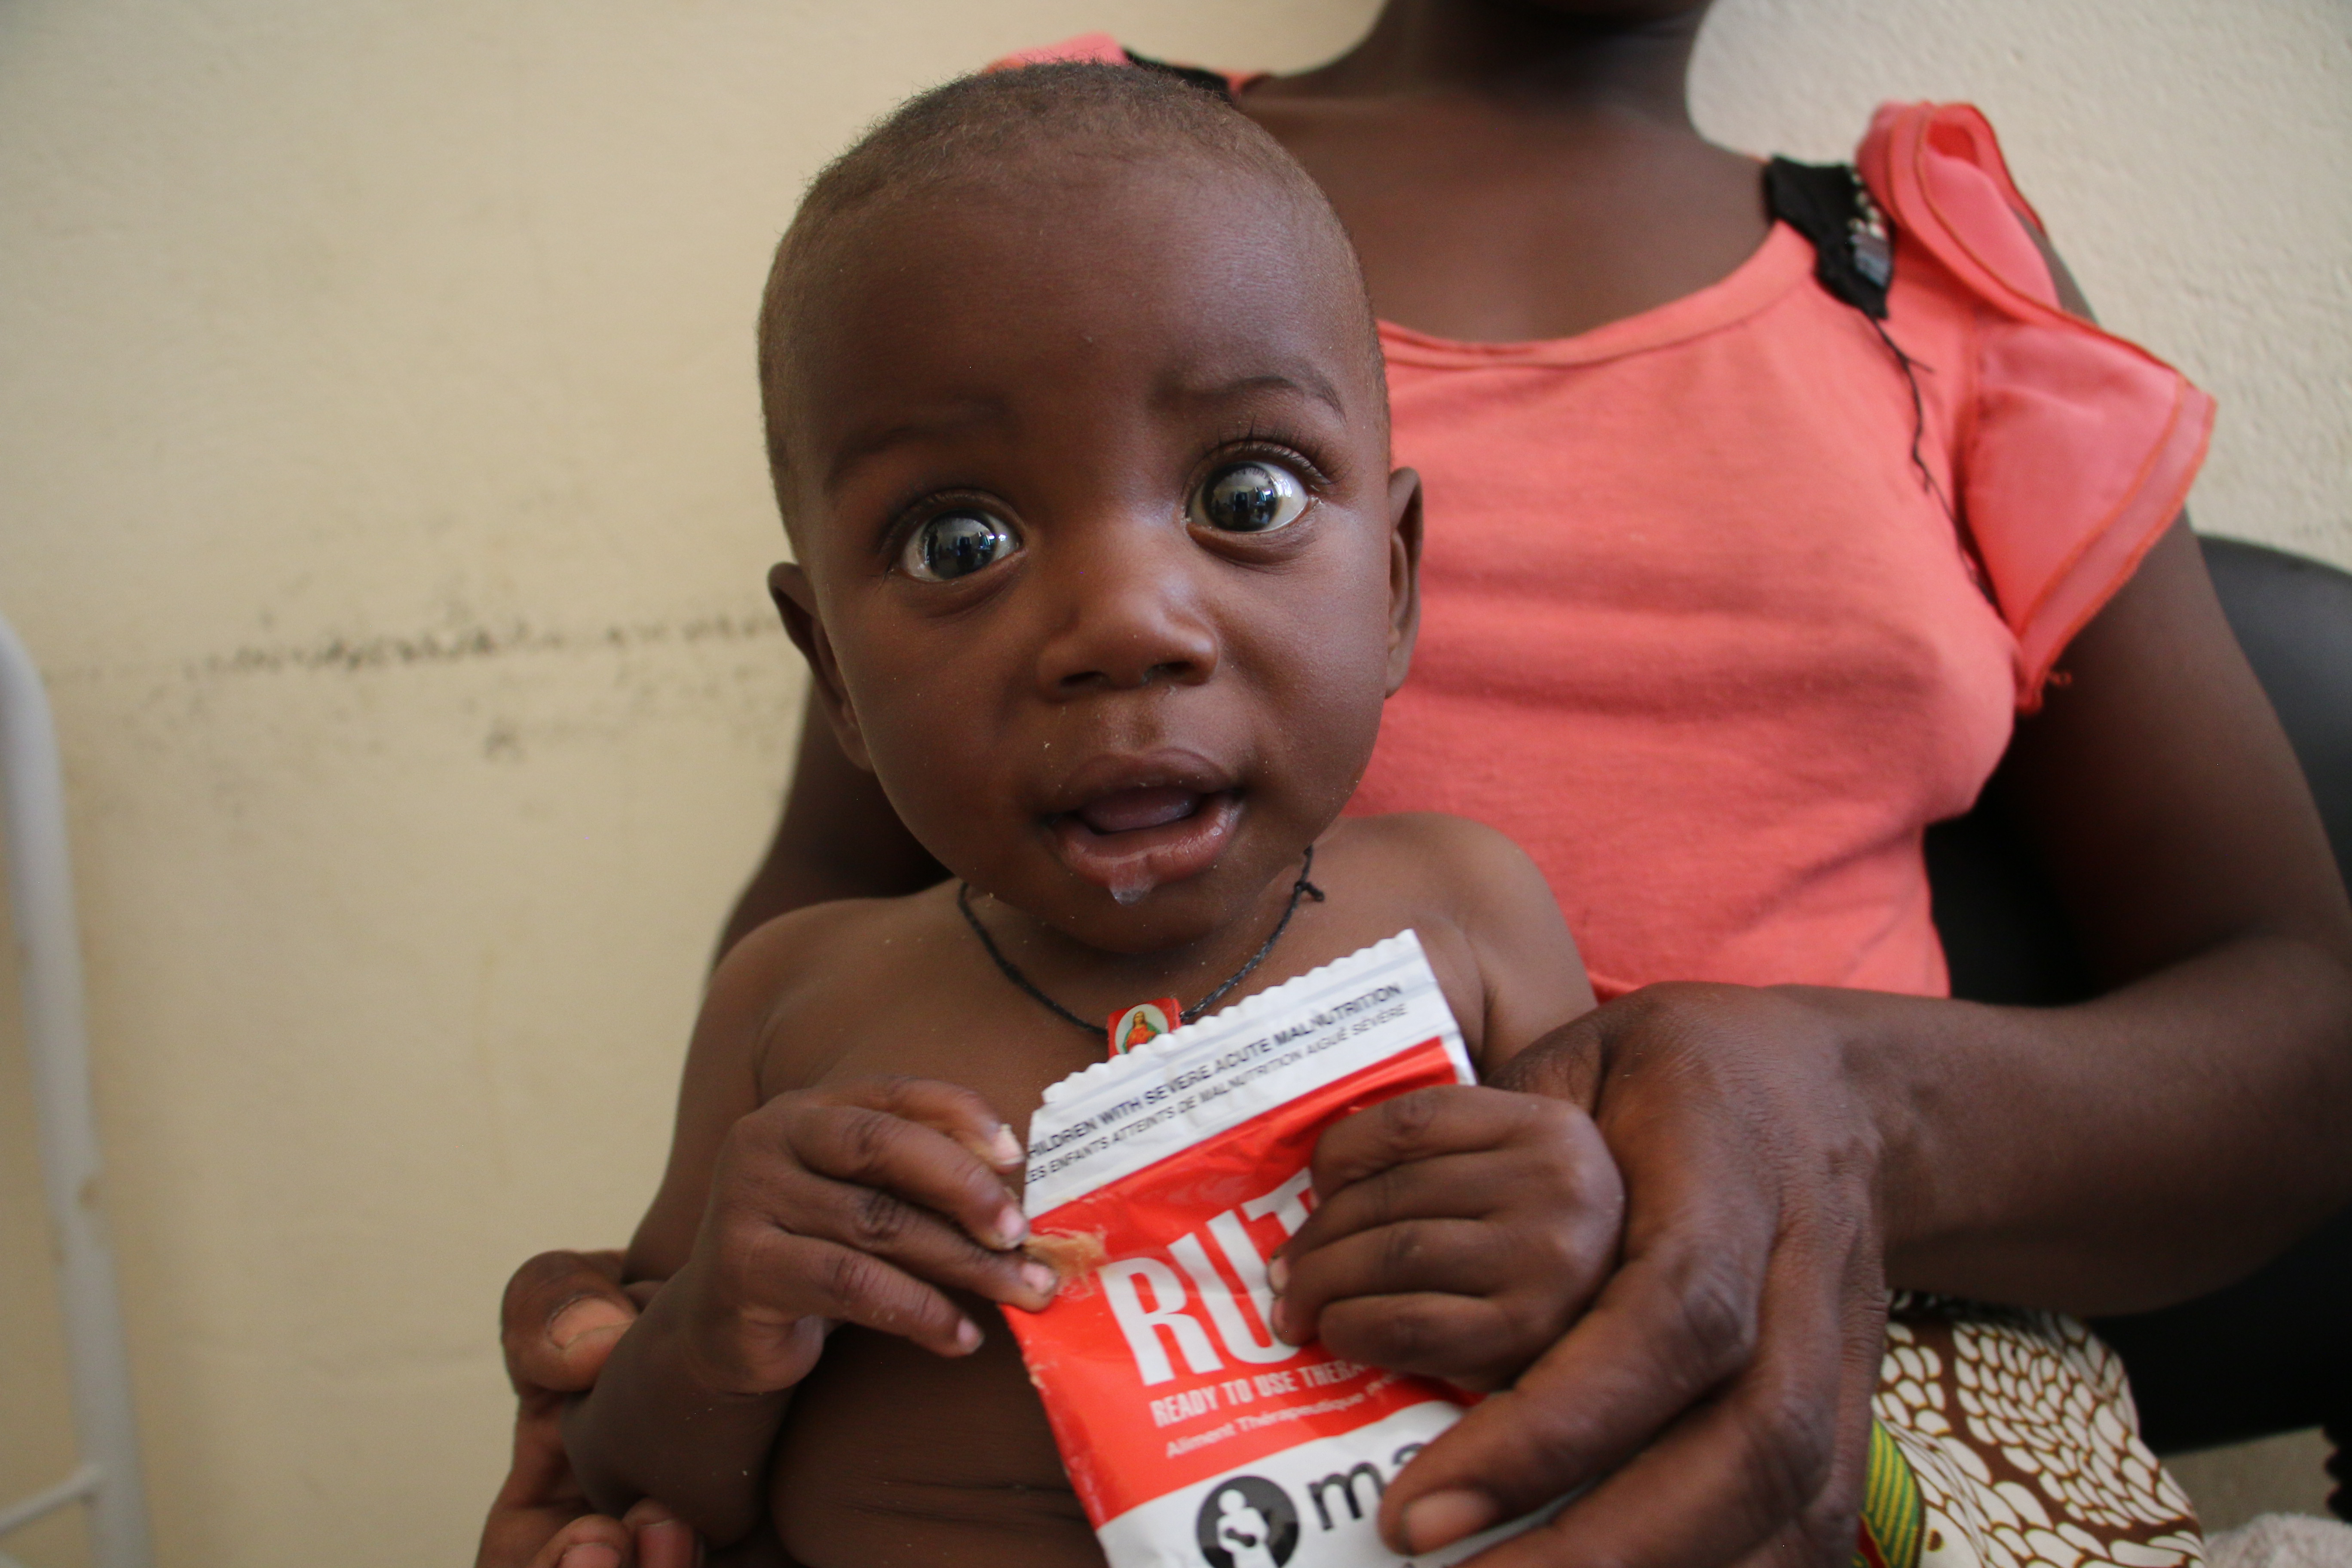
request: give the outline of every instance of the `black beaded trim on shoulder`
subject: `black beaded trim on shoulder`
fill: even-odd
[[[1912,359],[1887,331],[1888,296],[1894,268],[1892,229],[1853,168],[1847,164],[1811,165],[1775,156],[1765,168],[1767,203],[1773,217],[1790,224],[1809,240],[1816,252],[1815,278],[1827,293],[1862,312],[1906,379],[1914,416],[1910,458],[1924,488],[1957,522],[1957,511],[1938,484],[1923,454],[1926,410],[1917,375],[1926,366]]]
[[[1891,235],[1886,222],[1852,166],[1844,164],[1813,165],[1775,156],[1765,169],[1767,203],[1773,216],[1790,225],[1811,243],[1817,255],[1815,276],[1826,291],[1878,321],[1885,319],[1893,267]]]
[[[1129,64],[1174,77],[1223,99],[1233,97],[1231,84],[1227,78],[1215,71],[1157,60],[1126,48],[1124,52]]]

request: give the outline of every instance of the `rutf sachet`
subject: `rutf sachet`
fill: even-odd
[[[1475,1397],[1447,1384],[1343,1360],[1316,1342],[1293,1347],[1274,1335],[1267,1259],[1307,1219],[1313,1201],[1308,1163],[1323,1130],[1351,1112],[1414,1089],[1474,1081],[1460,1033],[1416,937],[1409,930],[1076,1074],[1048,1089],[1031,1126],[1024,1201],[1037,1247],[1064,1272],[1063,1290],[1044,1312],[1007,1311],[1074,1485],[1113,1568],[1364,1568],[1453,1563],[1533,1521],[1528,1520],[1410,1561],[1381,1545],[1374,1520],[1384,1488],[1417,1450],[1457,1419]]]

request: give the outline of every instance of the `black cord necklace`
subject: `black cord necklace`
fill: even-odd
[[[1272,952],[1305,898],[1326,902],[1326,894],[1309,880],[1314,851],[1312,845],[1306,849],[1301,871],[1293,887],[1286,908],[1266,942],[1232,975],[1196,1005],[1181,1010],[1179,1023],[1191,1024],[1249,976]],[[1060,1005],[1032,983],[1000,950],[969,905],[970,884],[961,882],[957,896],[957,907],[992,960],[1009,981],[1053,1014],[1094,1037],[1103,1033],[1103,1025],[1089,1021]]]

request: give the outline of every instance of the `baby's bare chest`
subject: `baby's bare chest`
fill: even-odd
[[[1047,1087],[1107,1058],[1111,1008],[1103,1008],[1101,1020],[1073,1023],[1002,971],[961,921],[870,949],[832,967],[821,984],[803,994],[773,1039],[761,1074],[764,1097],[803,1087],[838,1085],[879,1075],[938,1079],[974,1090],[1022,1137]],[[1359,898],[1343,906],[1306,904],[1274,947],[1227,998],[1233,1002],[1417,924],[1396,900]],[[1450,931],[1423,931],[1450,995],[1457,989],[1452,970],[1470,971]],[[1196,1003],[1225,975],[1193,982],[1117,992],[1122,1005],[1150,1001],[1172,991],[1180,1004]]]
[[[836,1331],[816,1372],[798,1390],[776,1453],[771,1485],[772,1516],[792,1559],[804,1568],[880,1568],[886,1564],[1018,1564],[1020,1568],[1093,1568],[1103,1560],[1058,1458],[1046,1420],[998,1309],[969,1300],[964,1304],[990,1337],[977,1353],[956,1361],[936,1357],[901,1340],[857,1330]]]
[[[970,994],[969,988],[930,989],[918,973],[880,985],[846,1020],[837,1043],[803,1079],[811,1087],[841,1085],[872,1077],[908,1077],[948,1082],[976,1092],[1021,1137],[1048,1086],[1105,1057],[1107,1036],[1097,1031],[1082,1032],[1014,993],[1019,1008]]]

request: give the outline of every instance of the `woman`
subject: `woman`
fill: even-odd
[[[1568,911],[1608,1001],[1518,1079],[1594,1110],[1631,1196],[1624,1262],[1595,1310],[1519,1383],[1420,1457],[1383,1500],[1384,1517],[1427,1547],[1604,1476],[1556,1525],[1494,1555],[1496,1563],[1842,1562],[1851,1549],[1890,1286],[2082,1313],[2139,1310],[2203,1292],[2249,1270],[2352,1195],[2341,1127],[2352,1097],[2352,918],[2295,764],[2221,617],[2177,500],[2196,458],[2184,426],[2147,437],[2135,524],[2098,512],[2039,559],[2042,502],[2114,454],[2110,432],[2053,437],[2032,356],[2094,340],[2025,300],[2003,316],[1985,304],[2032,265],[1995,258],[1977,292],[1953,287],[1970,244],[2039,247],[2064,310],[2089,314],[2004,176],[1954,119],[1893,120],[1875,133],[1873,190],[1898,201],[1900,138],[1977,169],[2005,210],[1955,218],[1941,252],[1932,189],[1899,210],[1888,292],[1867,205],[1795,240],[1783,219],[1831,189],[1706,144],[1691,126],[1683,85],[1704,2],[1391,0],[1360,46],[1318,71],[1237,82],[1237,100],[1317,175],[1357,240],[1391,356],[1399,457],[1431,480],[1421,662],[1389,719],[1360,805],[1449,808],[1501,826],[1594,900]],[[2028,827],[2107,992],[2078,1008],[1997,1009],[1946,1000],[1917,852],[1920,827],[1965,809],[1998,758],[1990,787]],[[937,873],[819,726],[806,731],[780,833],[728,931],[822,898],[912,891]],[[588,1264],[556,1254],[527,1268],[509,1294],[509,1361],[525,1386],[579,1387],[630,1308]],[[532,1555],[561,1500],[484,1561],[552,1563],[574,1536],[628,1551],[620,1525],[583,1520]],[[518,1474],[509,1500],[546,1503],[562,1476],[527,1426]],[[1574,406],[1547,443],[1510,422],[1555,395]],[[1798,349],[1771,357],[1792,311]]]

